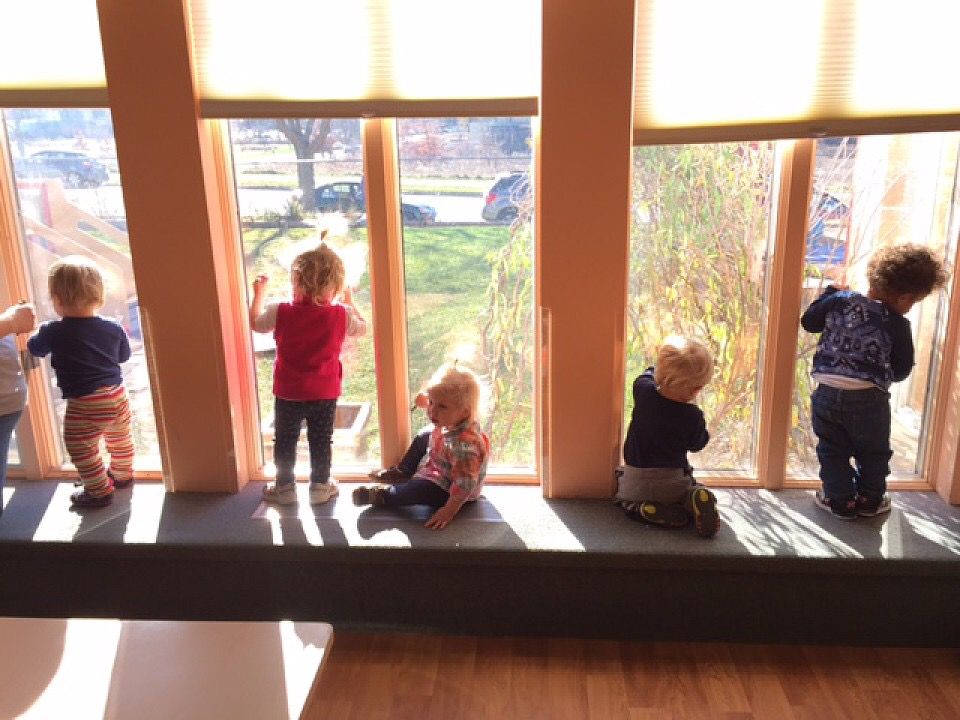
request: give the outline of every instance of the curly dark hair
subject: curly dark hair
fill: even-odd
[[[902,244],[880,248],[874,252],[867,266],[867,277],[871,291],[886,295],[910,294],[922,298],[945,285],[947,278],[947,273],[942,260],[927,247],[914,244]]]

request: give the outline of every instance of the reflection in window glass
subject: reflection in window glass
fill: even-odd
[[[949,256],[953,251],[948,242],[948,223],[953,210],[960,134],[927,133],[914,135],[825,138],[817,142],[815,171],[808,226],[803,303],[805,308],[830,283],[848,285],[854,290],[866,293],[865,269],[872,252],[881,247],[908,242],[926,245]],[[936,338],[943,319],[938,313],[938,293],[913,306],[907,316],[912,326],[916,365],[907,380],[891,385],[893,472],[920,473],[924,436],[929,416],[927,411],[935,380],[933,362]],[[788,472],[817,475],[819,467],[815,452],[816,438],[811,427],[809,396],[814,388],[810,376],[811,362],[819,335],[799,332],[792,429],[789,443]]]
[[[675,334],[699,338],[710,347],[715,357],[716,375],[695,400],[704,412],[712,439],[705,449],[690,457],[691,464],[701,470],[748,470],[755,466],[756,417],[760,355],[761,319],[764,313],[766,262],[774,149],[772,143],[730,144],[636,147],[633,156],[633,188],[626,346],[625,431],[632,407],[632,384],[637,375],[655,362],[657,346],[664,337]]]
[[[457,360],[483,375],[490,389],[484,425],[491,440],[491,466],[534,467],[533,268],[530,120],[526,118],[446,118],[398,120],[410,389],[417,393],[441,364]],[[428,422],[419,411],[412,428]]]
[[[160,457],[136,293],[110,113],[103,109],[7,109],[3,114],[13,165],[27,260],[39,322],[57,318],[47,293],[47,268],[59,257],[79,253],[96,261],[104,277],[106,300],[100,314],[118,321],[129,334],[132,356],[122,367],[133,416],[132,428],[137,468],[160,470]],[[67,405],[56,388],[53,372],[46,372],[56,417],[61,421]],[[61,443],[61,457],[67,459]]]
[[[341,358],[344,373],[341,397],[338,402],[333,441],[333,466],[379,464],[380,447],[375,378],[360,121],[355,119],[231,120],[230,131],[248,291],[253,278],[262,274],[269,276],[266,300],[290,300],[290,264],[298,254],[319,244],[318,228],[328,228],[327,242],[336,248],[345,262],[348,284],[354,289],[354,302],[369,324],[366,336],[345,341]],[[265,462],[272,465],[274,400],[272,386],[275,346],[271,334],[252,333]],[[305,435],[298,446],[297,474],[309,474],[309,455]]]

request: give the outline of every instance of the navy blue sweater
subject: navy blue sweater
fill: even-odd
[[[37,333],[28,340],[27,346],[32,355],[42,357],[51,354],[51,363],[57,378],[57,383],[64,398],[75,398],[89,395],[99,388],[120,385],[122,381],[120,364],[130,358],[130,349],[126,333],[117,322],[99,316],[89,317],[68,317],[42,324]]]
[[[624,445],[623,453],[626,464],[640,468],[680,468],[691,470],[686,453],[698,451],[707,445],[709,436],[702,411],[694,404],[675,401],[663,396],[657,391],[652,366],[637,377],[633,385],[634,406]]]

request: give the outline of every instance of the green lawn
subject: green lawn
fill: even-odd
[[[497,251],[509,241],[509,228],[505,226],[404,227],[404,248],[410,390],[414,394],[441,364],[456,357],[482,372],[479,350],[481,324],[486,305],[484,296],[491,278],[491,265]],[[259,273],[270,275],[269,295],[283,298],[289,293],[289,280],[281,262],[285,251],[293,244],[311,239],[315,231],[308,229],[293,229],[281,236],[276,229],[250,229],[243,234],[249,277]],[[355,351],[345,354],[344,400],[371,402],[372,412],[368,426],[371,431],[366,461],[379,462],[373,330],[358,342]],[[258,358],[257,371],[262,415],[272,416],[272,356]],[[517,424],[509,445],[512,455],[525,456],[532,437],[532,423],[522,419]],[[355,300],[367,319],[371,318],[369,276],[365,271],[355,289]],[[346,244],[366,248],[366,229],[359,228],[351,231]],[[427,421],[419,410],[413,420],[414,429]],[[468,358],[471,346],[476,354]]]

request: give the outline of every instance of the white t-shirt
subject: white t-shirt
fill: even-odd
[[[0,339],[0,415],[7,415],[22,410],[26,402],[27,388],[20,362],[19,352],[15,344],[14,335],[8,335]]]

